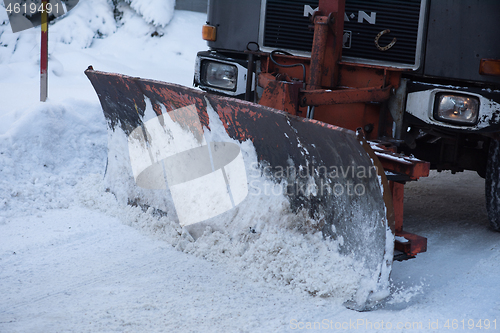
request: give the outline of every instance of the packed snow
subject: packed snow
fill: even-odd
[[[472,172],[457,174],[433,173],[427,178],[406,186],[405,229],[428,238],[428,251],[409,261],[394,263],[389,297],[370,312],[355,312],[342,305],[355,291],[353,271],[361,269],[353,263],[332,267],[332,263],[347,259],[338,258],[331,243],[323,241],[319,234],[301,235],[285,228],[267,227],[275,211],[253,212],[258,227],[254,236],[236,241],[222,230],[205,229],[196,239],[174,221],[152,209],[146,211],[120,203],[103,183],[108,143],[106,124],[97,96],[83,71],[90,65],[99,70],[149,78],[191,86],[196,52],[207,48],[201,37],[201,27],[206,21],[206,14],[173,10],[174,1],[125,1],[85,0],[49,27],[49,100],[44,103],[39,102],[39,63],[40,33],[36,28],[12,34],[4,9],[0,6],[0,234],[0,332],[284,332],[300,330],[315,331],[408,332],[447,332],[472,331],[500,331],[500,294],[497,283],[500,272],[500,234],[489,230],[484,205],[484,181]]]

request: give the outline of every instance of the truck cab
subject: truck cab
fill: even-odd
[[[491,227],[500,232],[500,146],[498,142],[500,130],[500,45],[498,41],[500,2],[484,0],[376,0],[371,1],[355,0],[336,1],[264,0],[233,1],[229,0],[209,0],[207,22],[202,31],[210,49],[198,53],[195,68],[194,86],[213,93],[247,100],[283,110],[294,116],[310,118],[353,130],[362,129],[368,140],[382,143],[394,152],[427,161],[431,169],[456,171],[473,170],[486,180],[486,204]],[[403,185],[407,179],[403,178],[395,181]]]

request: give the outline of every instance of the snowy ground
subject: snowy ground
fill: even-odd
[[[13,35],[4,25],[0,40],[0,134],[0,332],[284,332],[310,328],[306,331],[391,331],[428,332],[468,331],[471,323],[476,331],[500,331],[500,294],[497,283],[500,272],[500,234],[488,230],[483,197],[484,181],[472,172],[457,175],[433,173],[428,178],[407,186],[405,221],[406,230],[428,237],[428,251],[412,260],[393,264],[391,296],[374,311],[361,313],[346,309],[339,297],[314,297],[305,292],[255,278],[262,271],[257,268],[240,272],[238,266],[209,252],[208,259],[179,251],[187,237],[166,221],[131,208],[120,207],[100,186],[106,160],[107,143],[106,126],[97,97],[83,71],[89,64],[97,69],[191,85],[195,53],[207,47],[200,37],[201,26],[205,21],[205,14],[176,11],[170,25],[156,28],[125,7],[122,25],[100,24],[108,37],[96,40],[88,30],[80,35],[64,30],[80,22],[76,14],[58,22],[51,31],[49,93],[49,102],[39,103],[38,72],[39,32],[34,29]],[[103,1],[89,0],[89,4],[102,5]],[[163,37],[150,37],[156,29]],[[91,9],[78,12],[84,17]]]

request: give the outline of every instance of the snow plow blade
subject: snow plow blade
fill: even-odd
[[[262,205],[263,209],[273,209],[279,201],[285,221],[292,216],[297,230],[304,232],[322,232],[324,238],[336,241],[341,254],[351,257],[366,268],[365,283],[348,306],[362,311],[385,296],[392,264],[394,237],[393,218],[386,207],[391,205],[382,168],[376,167],[378,160],[362,137],[351,131],[313,120],[296,117],[277,110],[241,100],[218,96],[174,84],[96,71],[90,67],[85,72],[97,92],[108,126],[108,160],[105,178],[106,187],[121,201],[166,212],[193,235],[200,234],[207,225],[227,229],[242,228],[255,232],[252,225],[241,226],[239,218],[248,204]]]

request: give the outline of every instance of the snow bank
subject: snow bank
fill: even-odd
[[[22,214],[35,214],[37,210],[67,207],[72,201],[71,186],[75,185],[82,177],[90,172],[100,172],[104,167],[106,152],[105,139],[106,135],[104,119],[98,112],[94,103],[70,99],[64,102],[37,103],[27,108],[0,115],[0,174],[0,216],[7,217]]]
[[[283,217],[274,212],[266,211],[257,213],[258,207],[243,207],[251,217],[258,219],[256,230],[241,233],[236,237],[223,230],[215,230],[207,225],[202,235],[195,240],[188,231],[172,219],[151,208],[144,212],[140,207],[126,206],[119,204],[113,194],[107,192],[100,175],[91,175],[77,185],[79,201],[89,208],[97,209],[110,215],[120,218],[123,222],[159,239],[164,240],[180,251],[204,258],[210,261],[229,264],[234,269],[241,272],[252,281],[265,283],[280,289],[286,289],[295,292],[319,296],[329,296],[344,301],[351,299],[358,289],[361,280],[366,273],[362,265],[337,252],[337,243],[323,240],[321,232],[311,233],[302,233],[272,222]]]

